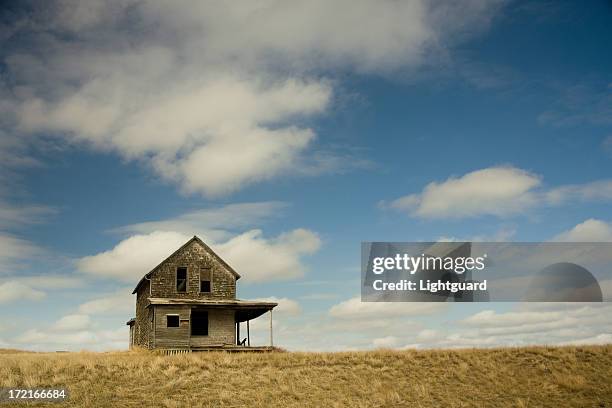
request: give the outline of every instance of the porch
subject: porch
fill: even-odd
[[[278,304],[271,302],[262,302],[235,300],[204,300],[160,298],[150,298],[150,305],[154,310],[154,343],[153,348],[164,350],[164,354],[178,354],[183,352],[200,351],[220,351],[237,352],[246,351],[261,352],[273,350],[274,343],[273,336],[273,320],[272,309]],[[261,316],[269,311],[269,335],[267,345],[252,345],[250,321]]]

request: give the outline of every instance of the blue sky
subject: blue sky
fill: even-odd
[[[608,2],[556,2],[468,1],[459,8],[451,3],[315,2],[285,6],[278,2],[217,6],[187,1],[177,6],[144,2],[124,5],[99,0],[86,2],[57,1],[44,8],[35,3],[5,6],[0,21],[2,48],[0,91],[0,240],[0,346],[39,349],[119,348],[127,346],[126,320],[134,313],[130,290],[139,278],[191,235],[198,234],[222,254],[245,278],[238,283],[240,298],[281,298],[277,324],[280,345],[302,349],[332,349],[417,346],[422,347],[612,341],[612,320],[601,317],[604,306],[489,304],[459,305],[361,305],[353,299],[359,294],[359,250],[361,241],[414,241],[444,238],[525,241],[611,241],[612,185],[612,55],[610,48],[612,8]]]

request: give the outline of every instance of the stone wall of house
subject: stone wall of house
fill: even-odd
[[[151,276],[152,289],[150,297],[159,298],[202,299],[236,299],[236,277],[230,270],[202,245],[196,241],[192,241],[189,245],[173,255],[155,270]],[[187,292],[176,292],[176,272],[179,267],[187,267]],[[200,272],[206,269],[210,270],[211,280],[211,293],[200,293]]]

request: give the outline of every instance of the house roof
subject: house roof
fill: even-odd
[[[228,264],[205,243],[198,237],[195,235],[183,245],[166,258],[150,271],[146,274],[141,279],[136,286],[132,293],[132,294],[136,293],[141,284],[146,280],[144,279],[149,279],[153,272],[154,272],[167,261],[172,257],[184,249],[188,246],[195,241],[204,247],[211,255],[231,272],[236,278],[237,281],[241,276]]]

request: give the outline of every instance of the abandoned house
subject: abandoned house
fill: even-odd
[[[269,347],[273,347],[272,328],[272,310],[278,303],[240,300],[236,299],[236,282],[241,276],[199,238],[195,236],[144,276],[138,283],[133,292],[136,296],[136,317],[129,320],[127,324],[130,328],[130,348],[137,346],[150,349],[185,350],[189,351],[215,349],[244,350],[251,349],[249,321],[269,312],[270,320],[270,342]],[[241,339],[240,328],[242,322],[246,322],[246,337]]]

